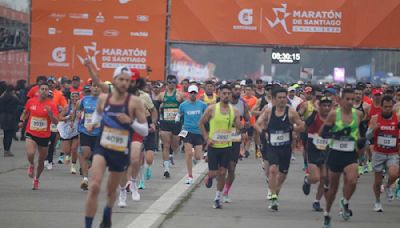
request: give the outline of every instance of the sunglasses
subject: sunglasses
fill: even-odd
[[[167,83],[170,84],[176,84],[178,82],[175,80],[168,80]]]
[[[332,102],[332,98],[327,96],[321,96],[319,100],[321,101],[319,102]]]
[[[191,92],[189,93],[191,94],[197,94],[197,92],[193,91]]]

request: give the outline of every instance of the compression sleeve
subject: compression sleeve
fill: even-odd
[[[131,128],[137,133],[142,136],[143,136],[143,137],[148,135],[148,125],[147,121],[146,123],[139,123],[136,118],[131,125]]]

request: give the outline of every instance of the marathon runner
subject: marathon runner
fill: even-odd
[[[199,125],[203,139],[207,140],[208,152],[208,162],[209,172],[205,179],[205,184],[207,188],[211,188],[214,177],[217,179],[217,188],[216,195],[214,199],[213,208],[217,209],[221,209],[221,199],[222,193],[225,183],[225,177],[232,151],[232,128],[234,125],[237,131],[239,129],[240,125],[239,111],[234,108],[229,102],[232,91],[229,85],[221,85],[219,92],[220,102],[217,103],[208,107],[200,120]],[[206,123],[210,123],[210,129],[208,133],[204,126]]]
[[[61,150],[65,155],[64,164],[68,164],[71,162],[70,170],[71,174],[76,174],[76,162],[78,157],[77,152],[79,145],[79,135],[78,128],[79,120],[77,117],[77,102],[78,104],[80,94],[77,92],[71,92],[71,98],[70,103],[64,108],[60,114],[59,121],[58,126],[57,124],[57,129],[60,134],[61,144]]]
[[[241,99],[240,94],[241,96],[241,87],[239,83],[234,83],[232,86],[232,93],[231,104],[238,110],[241,123],[239,132],[234,126],[232,129],[232,144],[231,155],[229,158],[228,168],[227,172],[227,176],[225,182],[223,194],[223,200],[222,198],[223,203],[231,203],[231,199],[229,198],[229,194],[233,183],[235,179],[236,166],[241,155],[239,154],[244,150],[244,146],[242,142],[246,139],[247,135],[247,130],[246,130],[249,126],[250,115],[249,114],[249,109],[245,101]]]
[[[331,228],[331,220],[330,211],[338,189],[341,175],[343,172],[344,176],[343,197],[340,201],[341,212],[343,219],[348,220],[352,216],[352,212],[349,208],[349,202],[355,190],[357,182],[357,161],[358,155],[356,151],[363,148],[365,145],[365,140],[363,141],[359,140],[359,127],[362,117],[362,113],[353,108],[354,96],[354,89],[346,88],[341,91],[340,105],[341,106],[330,112],[321,130],[321,137],[326,138],[332,138],[332,141],[329,146],[330,150],[327,158],[328,178],[329,187],[325,195],[326,201],[326,206],[324,214],[324,228]]]
[[[93,115],[95,111],[100,92],[100,89],[93,83],[90,88],[91,96],[84,96],[82,100],[77,104],[80,115],[80,121],[78,130],[80,134],[80,145],[81,149],[79,155],[80,166],[82,171],[83,178],[80,184],[80,188],[85,191],[89,190],[88,189],[88,175],[89,165],[92,159],[93,153],[100,134],[100,127],[93,128],[89,127],[92,123],[93,119]]]
[[[320,201],[324,193],[324,185],[326,182],[326,169],[325,165],[326,159],[326,148],[328,144],[328,140],[324,139],[319,136],[319,132],[322,126],[328,115],[331,111],[332,107],[332,98],[324,96],[319,99],[319,104],[318,109],[313,111],[309,117],[305,121],[307,129],[307,134],[308,134],[306,147],[307,153],[307,159],[309,174],[305,176],[303,186],[303,191],[305,195],[309,195],[310,191],[310,185],[315,184],[319,182],[318,190],[317,191],[315,200],[312,206],[314,210],[319,212],[323,210],[320,205]]]
[[[394,198],[393,185],[398,177],[399,171],[399,124],[400,116],[393,111],[393,100],[392,96],[384,96],[381,100],[381,114],[376,115],[371,118],[369,127],[367,132],[367,136],[374,139],[374,143],[372,153],[372,164],[375,175],[373,187],[376,200],[374,207],[374,211],[379,212],[383,212],[382,205],[380,199],[380,188],[383,181],[383,177],[382,175],[385,168],[388,176],[388,181],[385,187],[387,194],[387,199],[391,202]]]
[[[208,105],[215,104],[217,99],[217,96],[215,92],[215,88],[214,83],[210,80],[209,80],[205,82],[205,92],[201,98],[201,99],[204,103]]]
[[[292,143],[292,131],[299,132],[304,131],[304,124],[301,120],[297,112],[289,107],[287,104],[287,89],[280,87],[278,87],[272,90],[273,107],[271,109],[267,108],[261,115],[257,121],[255,128],[261,134],[265,128],[267,133],[265,135],[268,141],[267,148],[267,154],[263,154],[263,158],[269,162],[269,174],[268,178],[269,182],[269,187],[271,191],[271,201],[269,208],[274,211],[278,211],[278,196],[287,175],[289,169],[292,151],[291,145]]]
[[[167,75],[167,86],[162,98],[161,110],[160,129],[160,136],[162,141],[163,147],[163,152],[164,178],[170,178],[170,165],[173,164],[173,154],[178,150],[180,139],[178,135],[181,131],[181,127],[179,123],[175,123],[175,119],[178,112],[179,104],[184,101],[184,95],[180,92],[177,91],[176,86],[178,82],[175,75]],[[172,154],[169,153],[171,149]]]
[[[122,177],[129,166],[131,137],[133,129],[142,135],[147,135],[148,129],[144,113],[144,106],[138,98],[132,96],[127,92],[131,78],[131,70],[123,65],[115,69],[113,76],[113,84],[114,88],[111,94],[101,94],[98,100],[96,109],[93,115],[92,124],[88,126],[88,131],[90,132],[101,123],[101,130],[100,139],[95,149],[91,169],[91,179],[86,203],[85,222],[85,226],[88,228],[92,227],[93,220],[96,212],[101,183],[107,166],[110,172],[107,183],[107,202],[103,212],[103,218],[100,227],[111,227],[111,216],[112,210],[116,197],[116,191]]]
[[[192,163],[195,164],[201,159],[201,155],[203,143],[204,143],[198,124],[207,107],[207,105],[201,101],[197,100],[196,97],[199,91],[197,85],[190,85],[188,89],[189,96],[189,100],[186,101],[180,104],[178,114],[175,119],[176,122],[180,122],[183,116],[183,121],[182,130],[179,135],[179,136],[183,138],[185,154],[186,165],[188,174],[187,179],[185,183],[191,185],[193,182]],[[193,157],[193,150],[194,152],[194,160]]]
[[[25,106],[25,108],[20,118],[19,128],[22,128],[24,121],[28,118],[26,130],[26,148],[29,164],[27,172],[29,177],[33,179],[33,185],[32,189],[35,190],[39,189],[39,179],[44,167],[44,161],[47,157],[49,141],[51,134],[50,127],[51,123],[57,124],[59,114],[56,105],[52,100],[48,98],[49,94],[49,84],[43,81],[39,86],[39,97],[34,97],[28,100]],[[39,152],[39,158],[35,173],[35,166],[34,162],[36,150]]]

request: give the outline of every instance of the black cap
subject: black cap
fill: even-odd
[[[80,81],[80,77],[78,76],[73,76],[72,79],[72,81]]]

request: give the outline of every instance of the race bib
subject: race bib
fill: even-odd
[[[280,146],[290,144],[290,134],[289,132],[285,132],[283,133],[271,133],[270,136],[270,144],[273,146]]]
[[[105,126],[103,130],[102,137],[101,135],[100,145],[107,149],[119,152],[125,152],[128,148],[129,131],[128,130],[124,130],[116,129],[108,127]]]
[[[179,136],[183,138],[186,138],[187,134],[188,136],[188,131],[184,130],[183,130],[179,133],[178,137]]]
[[[57,129],[57,125],[55,124],[51,124],[50,127],[51,132],[57,132],[58,130]]]
[[[47,118],[37,117],[32,116],[31,118],[30,125],[30,130],[35,131],[47,131]]]
[[[231,131],[215,131],[213,135],[212,141],[213,139],[215,142],[221,144],[219,143],[224,143],[231,142],[232,140],[232,135]]]
[[[232,129],[231,141],[232,140],[234,142],[241,142],[241,133],[239,133],[241,132],[237,133],[236,129]]]
[[[318,150],[325,150],[329,142],[329,139],[325,139],[321,137],[317,136],[314,136],[313,139],[313,143]]]
[[[333,140],[332,147],[332,149],[339,151],[346,152],[354,152],[355,148],[355,142],[353,141],[347,141],[337,140]]]
[[[178,109],[176,108],[167,108],[165,109],[164,110],[164,120],[171,121],[175,121],[175,118],[178,112]]]
[[[395,148],[397,145],[397,141],[395,137],[387,136],[378,136],[377,138],[377,142],[380,147],[393,148]]]
[[[92,125],[92,119],[93,121],[92,115],[94,114],[90,114],[86,113],[84,115],[84,127],[87,128],[88,128],[91,123]]]

